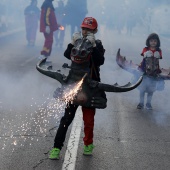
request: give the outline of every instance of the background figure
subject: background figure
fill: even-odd
[[[151,103],[153,94],[156,90],[156,86],[157,82],[158,74],[161,73],[160,67],[159,64],[159,59],[162,59],[162,51],[160,48],[160,41],[159,36],[155,33],[151,33],[146,40],[146,46],[142,51],[141,56],[143,56],[143,59],[139,67],[143,72],[144,73],[143,80],[140,86],[138,87],[140,92],[140,102],[137,107],[137,109],[143,109],[144,107],[144,98],[146,92],[147,94],[146,110],[147,109],[152,110],[152,106]]]
[[[24,12],[25,18],[26,35],[26,38],[28,42],[28,46],[34,46],[36,38],[36,35],[38,27],[38,23],[40,16],[40,11],[38,7],[37,6],[37,0],[31,0],[31,4],[25,8]]]
[[[82,18],[86,18],[85,17],[88,12],[87,7],[87,1],[85,0],[68,0],[68,1],[65,7],[66,14],[65,18],[65,22],[66,24],[71,26],[71,30],[70,35],[71,37],[75,31],[77,31],[76,29],[80,28],[79,27],[79,23],[83,22],[82,21]]]
[[[41,7],[41,11],[40,26],[40,32],[43,32],[45,39],[44,45],[42,50],[41,53],[42,56],[38,59],[40,59],[44,57],[49,59],[49,57],[51,53],[53,41],[53,32],[57,30],[58,28],[58,26],[56,18],[54,11],[54,8],[52,2],[54,0],[45,0],[42,5]]]
[[[65,33],[65,24],[64,20],[65,14],[64,9],[64,5],[63,1],[58,1],[58,7],[55,8],[55,13],[57,20],[58,23],[64,27],[64,30],[59,30],[54,32],[54,36],[56,44],[56,46],[59,46],[57,47],[62,48],[63,46],[64,39]]]

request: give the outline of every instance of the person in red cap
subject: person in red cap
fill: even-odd
[[[54,8],[52,2],[54,0],[45,0],[42,5],[41,8],[40,25],[40,32],[43,32],[44,34],[45,40],[43,48],[41,52],[41,54],[42,56],[38,58],[41,59],[45,57],[48,61],[48,59],[51,53],[53,41],[53,32],[57,30],[59,26],[57,23],[57,20],[54,12]]]
[[[81,25],[82,31],[82,36],[79,31],[73,34],[71,43],[68,44],[67,48],[64,53],[64,56],[70,60],[71,58],[71,53],[72,49],[76,44],[76,40],[83,38],[85,38],[91,42],[92,46],[92,50],[90,64],[89,68],[90,72],[89,74],[93,80],[100,81],[99,67],[104,64],[104,60],[105,60],[104,56],[105,50],[103,47],[102,43],[100,40],[96,40],[94,34],[96,34],[98,30],[98,24],[95,18],[91,17],[85,17]],[[60,124],[55,137],[53,149],[51,150],[49,155],[49,159],[59,159],[60,151],[62,149],[65,139],[67,131],[68,128],[74,118],[78,105],[76,105],[69,103],[65,109],[65,111],[64,116],[60,119]],[[96,109],[94,108],[90,108],[84,107],[82,106],[83,117],[84,125],[84,135],[85,135],[83,139],[84,143],[84,150],[83,154],[86,155],[92,155],[93,147],[94,149],[93,140],[94,119]]]

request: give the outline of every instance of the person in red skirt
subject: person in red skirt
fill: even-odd
[[[43,48],[41,52],[42,57],[41,55],[40,59],[41,59],[45,57],[48,61],[52,50],[53,40],[53,32],[57,30],[58,28],[57,20],[54,11],[54,7],[52,3],[53,0],[45,0],[42,5],[41,8],[40,25],[40,32],[42,32],[44,34],[45,40]]]

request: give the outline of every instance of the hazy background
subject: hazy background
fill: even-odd
[[[71,40],[72,32],[81,30],[80,25],[84,17],[88,16],[92,16],[96,18],[98,22],[98,33],[95,35],[97,39],[101,39],[106,50],[106,64],[100,68],[103,70],[107,70],[108,74],[104,77],[107,78],[109,83],[120,79],[124,79],[123,76],[127,77],[124,71],[121,77],[115,75],[114,80],[109,78],[110,75],[119,68],[115,62],[115,58],[118,48],[121,48],[121,53],[126,56],[129,60],[132,59],[136,63],[140,63],[142,59],[140,54],[145,44],[146,38],[150,33],[155,32],[160,36],[161,46],[163,53],[163,58],[160,62],[161,67],[169,68],[169,55],[170,51],[169,47],[170,39],[170,24],[169,20],[170,12],[170,2],[167,0],[143,0],[142,2],[139,0],[93,0],[94,1],[86,0],[66,0],[62,2],[64,3],[63,15],[65,19],[63,23],[59,23],[65,26],[65,31],[64,42],[62,48],[58,49],[55,46],[56,41],[54,41],[51,59],[52,59],[54,63],[58,60],[62,63],[68,60],[63,59],[63,51],[66,49],[67,45]],[[18,45],[17,47],[18,51],[22,48],[26,46],[26,38],[22,36],[25,32],[24,9],[30,4],[30,0],[0,0],[0,35],[7,32],[20,28],[23,28],[23,32],[18,37]],[[42,46],[43,48],[44,39],[43,35],[38,28],[37,33],[36,47],[30,51],[32,51],[31,55],[38,59]],[[16,84],[18,90],[16,93],[21,89],[23,84],[32,79],[37,79],[37,77],[30,76],[28,72],[25,77],[21,82],[23,83]],[[10,50],[11,48],[3,46],[3,51],[7,56],[12,55],[16,48],[14,50]],[[54,8],[59,6],[58,0],[53,0]],[[38,7],[40,8],[44,0],[38,0]],[[11,74],[5,77],[5,81],[10,81]],[[29,57],[30,53],[24,53],[24,49],[21,55]],[[33,91],[39,91],[34,86]],[[5,76],[1,73],[0,78]],[[6,87],[5,82],[2,87]],[[0,40],[2,45],[4,43]],[[18,87],[19,84],[21,88]],[[123,70],[119,70],[119,72]]]
[[[22,140],[22,135],[35,135],[35,141],[32,137],[30,142],[26,143],[24,137],[24,141],[28,146],[24,147],[27,152],[32,142],[40,146],[36,135],[43,136],[49,135],[49,130],[52,126],[56,126],[56,122],[60,120],[61,116],[57,109],[53,108],[52,96],[55,89],[61,85],[58,82],[39,73],[35,68],[44,43],[44,35],[37,30],[37,37],[35,47],[28,47],[25,35],[25,30],[24,9],[30,4],[30,0],[0,0],[0,37],[5,34],[14,31],[15,33],[10,35],[5,38],[0,38],[0,120],[0,148],[2,148],[0,158],[6,158],[11,163],[16,164],[15,160],[19,157],[17,153],[15,159],[11,158],[8,157],[11,152],[11,147],[16,146],[21,140],[15,137],[18,133]],[[63,15],[65,19],[61,24],[65,26],[65,32],[64,41],[62,47],[58,48],[54,39],[53,47],[51,55],[51,59],[53,63],[54,69],[60,69],[63,63],[71,63],[67,59],[63,57],[63,51],[67,48],[67,44],[71,42],[72,31],[80,31],[80,25],[84,17],[91,16],[97,19],[99,27],[96,35],[96,39],[101,39],[104,47],[106,49],[105,58],[105,63],[101,68],[101,81],[105,83],[112,84],[118,82],[121,86],[132,80],[132,75],[119,67],[116,62],[115,57],[118,49],[121,48],[121,54],[129,60],[133,60],[134,63],[139,64],[142,60],[140,54],[145,45],[146,39],[150,33],[155,32],[160,36],[161,44],[161,48],[163,52],[163,58],[160,62],[160,66],[166,68],[170,68],[170,59],[169,61],[170,50],[169,46],[170,42],[170,24],[169,20],[170,12],[170,1],[168,0],[106,0],[68,0],[64,1],[64,8]],[[152,104],[154,109],[152,113],[146,118],[163,127],[169,126],[169,113],[170,81],[166,81],[164,91],[154,93]],[[139,101],[139,94],[137,89],[127,93],[111,93],[107,95],[108,98],[108,109],[112,108],[109,104],[112,105],[115,100],[126,109],[136,113],[136,107]],[[58,1],[53,1],[54,7],[58,7]],[[39,9],[43,1],[38,0]],[[51,147],[49,143],[45,147]],[[6,162],[4,166],[9,166]],[[109,111],[111,115],[113,110]],[[17,145],[22,148],[23,145]],[[15,32],[17,29],[22,30]],[[26,157],[28,155],[22,154]]]
[[[170,24],[169,20],[170,12],[170,2],[167,0],[142,0],[144,1],[136,0],[88,0],[68,0],[64,2],[64,9],[63,14],[66,19],[65,22],[60,24],[65,26],[65,33],[63,46],[60,49],[56,48],[54,41],[51,59],[56,66],[60,66],[65,62],[69,63],[69,61],[63,57],[63,53],[71,39],[72,29],[80,31],[80,25],[84,17],[88,16],[92,16],[96,18],[98,22],[98,33],[95,35],[97,39],[101,39],[106,50],[105,58],[106,58],[105,64],[101,68],[101,79],[108,83],[112,84],[116,82],[124,84],[131,80],[132,75],[119,68],[115,62],[115,58],[118,48],[121,48],[121,54],[138,64],[142,61],[140,54],[145,45],[146,38],[150,33],[155,32],[160,36],[161,46],[163,53],[163,58],[160,62],[161,67],[168,68],[170,67],[169,57],[170,51],[169,47],[170,39]],[[47,99],[47,95],[52,98],[52,93],[59,84],[55,81],[44,76],[44,84],[40,83],[39,78],[43,76],[35,70],[35,66],[38,61],[38,58],[44,42],[44,35],[37,30],[37,35],[36,46],[30,49],[26,47],[25,29],[24,10],[31,2],[28,0],[0,0],[0,35],[7,32],[21,28],[24,30],[17,35],[17,41],[15,41],[15,47],[12,43],[5,46],[1,38],[1,50],[0,59],[7,64],[2,66],[1,67],[0,78],[1,82],[0,86],[1,92],[0,108],[4,99],[13,106],[22,106],[24,105],[30,107],[33,103],[35,104],[41,97],[41,102]],[[169,97],[168,95],[168,91],[170,83],[166,80],[166,89],[160,93],[156,93],[154,101],[158,99],[160,94],[163,96],[162,107]],[[11,69],[15,56],[19,56],[23,60],[23,64],[18,64],[18,69]],[[135,94],[132,101],[129,94],[128,97],[135,107],[138,102],[138,94]],[[30,67],[28,72],[23,72],[22,67],[25,66]],[[39,9],[43,1],[42,0],[37,0]],[[54,7],[58,7],[58,1],[53,1]],[[13,37],[11,35],[11,43]],[[32,63],[28,64],[30,60]]]
[[[36,70],[36,66],[44,43],[44,35],[37,30],[36,42],[34,47],[27,46],[25,27],[24,9],[30,4],[30,0],[0,0],[0,161],[0,169],[4,170],[8,169],[17,170],[22,169],[26,170],[40,164],[39,169],[51,169],[51,166],[58,167],[58,163],[63,164],[63,159],[59,162],[48,162],[47,158],[47,154],[53,145],[54,134],[63,112],[63,105],[61,108],[59,102],[53,99],[53,93],[57,87],[60,87],[60,83],[48,77],[43,75]],[[169,19],[170,13],[170,0],[76,0],[63,1],[64,5],[62,16],[63,14],[64,21],[57,17],[59,23],[65,27],[65,34],[62,46],[58,48],[58,43],[54,40],[51,58],[54,70],[59,69],[67,75],[68,71],[60,68],[65,63],[71,64],[63,55],[64,50],[67,48],[67,44],[71,42],[71,36],[74,31],[80,31],[80,25],[84,17],[89,16],[95,17],[99,23],[98,32],[95,37],[102,40],[103,45],[106,50],[105,57],[105,64],[101,66],[101,80],[103,83],[124,85],[132,80],[132,75],[119,67],[116,62],[115,57],[118,49],[121,48],[121,54],[138,65],[142,60],[140,54],[145,45],[146,39],[150,33],[155,32],[160,36],[163,58],[160,62],[160,66],[164,68],[170,68],[170,23]],[[98,157],[89,162],[88,167],[95,160],[100,169],[111,162],[116,161],[114,166],[121,166],[128,165],[133,168],[146,163],[151,167],[166,167],[169,163],[169,133],[170,107],[169,103],[170,93],[170,81],[166,81],[164,91],[154,93],[152,102],[153,110],[151,111],[135,109],[139,102],[139,91],[136,89],[126,93],[107,93],[108,107],[103,110],[97,110],[95,126],[96,140],[100,147],[96,151]],[[79,155],[77,163],[86,167],[88,160],[82,161]],[[54,7],[58,7],[58,1],[53,1]],[[43,1],[38,0],[39,9]],[[102,160],[100,165],[98,160]],[[126,142],[118,141],[120,139]],[[58,29],[57,33],[61,33]],[[112,148],[113,151],[108,150]]]

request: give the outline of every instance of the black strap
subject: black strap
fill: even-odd
[[[94,63],[92,56],[91,57],[91,62],[92,64],[91,69],[92,71],[94,69],[94,71],[96,78],[100,79],[99,78],[99,76],[97,74],[96,67],[95,69]],[[92,76],[92,72],[91,70],[91,78]]]

